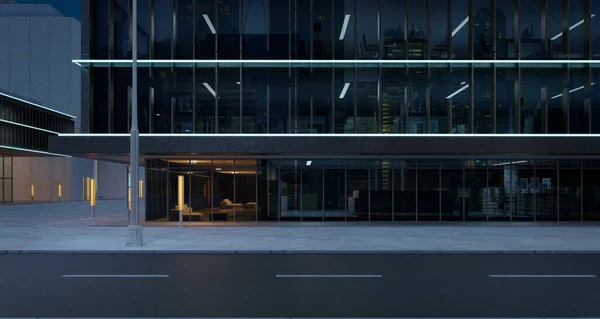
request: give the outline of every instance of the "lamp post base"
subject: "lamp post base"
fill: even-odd
[[[127,229],[126,247],[142,247],[143,245],[143,237],[142,226],[140,225],[130,225]]]

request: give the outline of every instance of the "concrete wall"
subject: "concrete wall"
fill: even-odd
[[[101,196],[105,199],[122,199],[127,198],[127,166],[123,164],[99,161],[98,164],[98,186],[97,195]]]
[[[72,197],[71,160],[67,158],[56,157],[52,158],[21,158],[15,157],[13,160],[13,201],[31,201],[31,185],[34,185],[34,201],[58,201],[58,185],[62,185],[62,195],[61,200],[70,201]]]

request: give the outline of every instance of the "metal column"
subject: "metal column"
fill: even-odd
[[[490,108],[490,133],[495,134],[497,130],[497,113],[496,109],[497,99],[497,69],[496,64],[492,64],[491,68],[490,85],[490,93],[491,97]],[[496,0],[491,0],[490,5],[492,14],[491,15],[490,41],[491,49],[491,58],[496,61],[497,57],[497,23],[496,4]]]
[[[585,64],[584,92],[585,96],[584,101],[584,119],[585,133],[592,133],[592,114],[591,87],[591,79],[592,81],[591,64]],[[591,60],[591,13],[591,0],[584,0],[584,60]]]
[[[562,115],[563,123],[563,133],[570,133],[570,112],[569,107],[570,103],[569,80],[569,68],[568,64],[563,64],[562,83],[563,87],[562,94],[562,102],[563,117]],[[563,50],[563,54],[568,55],[570,51],[569,46],[569,28],[570,30],[569,21],[569,0],[562,0],[562,11],[563,15],[562,20],[562,30]]]
[[[126,246],[143,246],[142,228],[139,223],[139,199],[138,195],[139,167],[139,130],[138,132],[137,88],[137,32],[133,32],[132,39],[132,100],[132,115],[130,156],[131,174],[131,216],[130,223],[128,227],[128,235],[126,241]],[[133,0],[133,10],[132,24],[137,28],[137,0]]]
[[[425,133],[431,133],[431,76],[431,68],[429,64],[427,65],[426,76],[425,107],[426,116],[425,129]],[[426,41],[426,51],[425,53],[427,61],[431,59],[431,44],[430,46],[431,38],[431,9],[430,0],[425,0],[426,11],[425,15],[426,23],[426,33],[425,37]]]
[[[514,114],[513,121],[514,133],[518,134],[522,133],[521,122],[521,113],[522,109],[521,102],[521,68],[520,64],[516,64],[514,71],[514,108],[513,106]],[[521,60],[521,46],[520,11],[520,0],[515,0],[514,3],[515,8],[514,21],[514,44],[514,60]]]
[[[468,133],[475,133],[475,124],[474,126],[475,118],[475,97],[474,99],[475,91],[475,84],[474,76],[475,70],[473,64],[469,64],[469,78],[467,82],[469,85],[468,92],[469,120],[468,129]],[[475,60],[474,51],[474,25],[473,4],[473,0],[468,0],[468,40],[469,60]],[[491,16],[495,14],[492,10]]]
[[[197,82],[196,80],[197,74],[196,64],[194,63],[192,67],[192,134],[197,133],[196,123],[197,121]],[[192,17],[192,29],[193,27],[192,36],[192,59],[196,59],[196,43],[197,33],[196,31],[197,27],[196,23],[197,15],[196,17],[197,9],[197,1],[193,1],[192,8],[193,12]]]

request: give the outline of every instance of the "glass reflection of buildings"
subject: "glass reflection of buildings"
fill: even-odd
[[[146,77],[140,77],[140,88],[151,91],[153,107],[147,94],[140,95],[142,133],[334,133],[338,134],[387,133],[490,133],[491,69],[476,69],[474,79],[474,105],[470,105],[467,91],[452,98],[452,119],[447,121],[447,92],[457,91],[467,83],[466,68],[449,73],[445,68],[431,68],[429,79],[424,68],[273,68],[189,68],[172,65],[152,68]],[[172,3],[176,3],[176,41],[172,47],[173,24],[165,23],[156,31],[153,59],[184,59],[337,60],[426,60],[428,55],[432,60],[469,59],[512,59],[515,53],[515,34],[507,24],[508,8],[474,7],[473,26],[473,56],[465,56],[460,48],[449,52],[447,39],[432,41],[419,23],[402,23],[401,15],[381,29],[381,47],[367,28],[375,28],[373,21],[359,20],[360,28],[349,23],[345,42],[338,39],[344,15],[354,12],[349,1],[335,0],[333,11],[331,1],[298,1],[297,12],[290,12],[289,1],[270,1],[269,11],[257,1],[246,1],[228,0],[208,1],[196,0],[156,1],[156,23],[169,18]],[[417,161],[379,159],[365,161],[367,169],[345,165],[343,170],[348,193],[329,195],[329,183],[336,179],[328,170],[336,165],[325,163],[322,175],[311,175],[301,161],[277,161],[257,160],[255,164],[222,160],[210,162],[192,183],[198,183],[198,205],[219,206],[220,197],[232,197],[235,178],[246,179],[237,175],[235,165],[249,165],[269,180],[255,183],[259,202],[267,202],[274,211],[307,208],[324,211],[329,207],[349,209],[351,205],[364,205],[363,190],[374,191],[371,206],[394,197],[397,202],[404,200],[407,192],[419,189],[419,207],[452,211],[467,210],[464,205],[483,216],[505,218],[507,213],[531,213],[533,195],[548,194],[548,202],[552,202],[557,192],[557,176],[527,176],[534,168],[518,169],[501,161],[481,160],[448,161],[444,172],[426,168],[416,174]],[[514,133],[514,113],[521,113],[521,133],[541,133],[540,93],[522,89],[520,102],[515,105],[513,69],[498,68],[496,72],[496,133]],[[534,26],[529,26],[520,31],[521,59],[563,58],[564,48],[554,43],[543,57],[540,38],[534,38]],[[127,58],[127,1],[114,0],[118,5],[115,34],[120,44],[113,58]],[[101,108],[95,108],[94,133],[127,133],[127,121],[119,117],[111,128]],[[171,162],[152,160],[149,167],[160,175],[165,169],[188,170],[192,161],[179,160]],[[522,86],[540,82],[548,77],[544,71],[528,69],[521,73]],[[151,33],[148,22],[137,30],[141,34],[140,59],[150,59],[147,43]],[[127,101],[127,81],[117,77],[114,86],[115,100]],[[107,105],[105,90],[99,89],[95,98],[98,105]],[[210,186],[217,169],[231,174]],[[560,115],[547,119],[550,127],[561,127]],[[106,74],[91,72],[97,83],[107,83]],[[238,195],[250,204],[254,195],[240,189]],[[426,107],[426,90],[431,87],[429,118]],[[495,14],[495,35],[490,34],[492,14]],[[441,190],[448,191],[449,204],[442,200]],[[347,83],[349,88],[344,99],[338,97]],[[413,185],[407,182],[411,173],[413,179],[424,178]],[[280,169],[264,168],[267,163],[280,165]],[[217,32],[211,32],[207,26],[208,18]],[[546,212],[555,208],[536,208],[537,213]],[[325,195],[316,195],[319,182]],[[458,185],[476,184],[466,191]],[[108,51],[100,42],[95,49]],[[358,12],[359,17],[368,16],[371,12]],[[473,121],[473,132],[469,132],[469,121]],[[486,182],[479,174],[486,170]],[[161,181],[165,191],[170,183]],[[352,40],[357,47],[347,49]],[[271,202],[276,197],[287,202]],[[470,113],[472,108],[477,108],[471,120]],[[104,21],[107,17],[98,16],[97,21]],[[497,47],[493,53],[492,36]],[[148,16],[148,10],[139,13]]]

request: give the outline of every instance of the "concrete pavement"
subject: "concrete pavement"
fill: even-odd
[[[0,252],[68,251],[119,252],[137,251],[156,252],[255,252],[260,251],[283,252],[517,252],[600,252],[600,225],[592,223],[416,223],[411,222],[395,223],[368,223],[364,222],[342,223],[299,223],[291,222],[269,223],[237,223],[225,222],[184,224],[184,229],[178,228],[176,223],[144,223],[145,246],[140,248],[125,248],[126,228],[128,217],[124,200],[98,201],[95,220],[91,218],[91,212],[87,202],[29,204],[25,205],[0,205]]]

